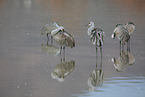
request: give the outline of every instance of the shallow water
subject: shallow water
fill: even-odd
[[[128,97],[132,96],[130,97],[144,97],[145,85],[145,77],[141,77],[137,76],[137,77],[135,76],[131,76],[133,77],[120,77],[106,78],[102,86],[96,87],[95,91],[86,91],[88,90],[82,91],[85,93],[72,95],[75,97],[97,97],[95,96],[104,97],[109,97],[107,96],[111,97],[109,96],[114,97],[121,97],[123,96]]]
[[[145,38],[144,30],[145,22],[145,6],[145,2],[142,0],[109,0],[85,0],[40,0],[0,0],[0,97],[70,97],[74,96],[79,97],[93,97],[97,96],[104,97],[109,95],[114,97],[123,96],[129,97],[131,96],[136,97],[138,94],[138,97],[144,97],[145,95],[144,91],[145,81],[145,68],[144,64],[145,62],[145,44],[144,46]],[[134,56],[136,62],[132,65],[127,65],[121,72],[117,72],[111,60],[114,56],[117,59],[119,56],[119,43],[118,39],[111,39],[111,35],[113,31],[116,24],[120,22],[124,24],[129,21],[133,21],[136,27],[134,32],[131,36],[131,50],[130,54]],[[94,87],[94,91],[89,91],[88,80],[91,74],[96,68],[96,59],[95,48],[89,40],[89,38],[87,35],[87,29],[84,25],[90,21],[94,21],[96,26],[104,30],[105,34],[105,42],[103,48],[102,69],[104,73],[103,76],[103,84]],[[59,57],[56,53],[58,50],[59,45],[54,42],[53,46],[47,46],[47,38],[45,35],[41,35],[41,30],[43,26],[49,22],[50,23],[55,21],[59,23],[59,24],[64,26],[66,31],[70,32],[75,39],[76,43],[76,47],[72,49],[68,48],[66,50],[65,61]],[[69,62],[74,60],[74,67],[68,67],[73,69],[64,70],[66,77],[65,75],[63,82],[56,79],[52,79],[52,73],[59,64]],[[100,61],[98,57],[98,63]]]

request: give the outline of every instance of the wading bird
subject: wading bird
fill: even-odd
[[[94,91],[95,90],[95,87],[101,86],[103,84],[103,76],[104,76],[104,71],[102,70],[102,65],[104,65],[102,64],[102,55],[101,55],[100,65],[98,66],[97,57],[96,57],[96,69],[95,70],[93,70],[93,72],[91,73],[91,76],[88,78],[88,86],[89,86],[89,89],[90,91]],[[102,53],[101,53],[102,54]]]
[[[87,31],[88,36],[90,37],[90,42],[91,40],[92,44],[96,46],[96,54],[97,52],[97,47],[100,47],[100,51],[102,52],[102,48],[104,41],[104,39],[105,35],[103,30],[99,28],[95,28],[95,26],[93,22],[91,22],[87,25],[85,26],[89,26],[89,27]],[[101,53],[101,55],[102,55],[102,54]]]
[[[49,40],[49,34],[51,37],[51,45],[53,42],[53,36],[51,36],[51,32],[54,30],[59,28],[60,27],[57,22],[53,22],[55,23],[52,23],[44,25],[42,29],[41,28],[41,33],[42,35],[45,34],[47,35],[48,42]]]
[[[134,24],[131,22],[126,23],[125,25],[121,24],[117,24],[115,29],[114,30],[114,31],[111,37],[113,38],[113,39],[117,36],[120,42],[120,52],[121,50],[121,46],[122,44],[122,49],[124,49],[124,46],[127,41],[127,50],[131,49],[130,48],[130,35],[134,32],[135,28]]]
[[[56,29],[51,31],[51,37],[52,35],[54,39],[60,46],[60,56],[62,52],[62,47],[63,49],[63,56],[65,56],[65,47],[71,47],[71,48],[75,47],[75,41],[71,34],[65,31],[64,29],[65,28],[61,26]]]

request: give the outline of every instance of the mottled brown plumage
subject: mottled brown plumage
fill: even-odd
[[[64,46],[71,47],[71,48],[75,47],[75,41],[71,34],[65,31],[60,31],[54,36],[54,40],[59,44],[62,46]]]

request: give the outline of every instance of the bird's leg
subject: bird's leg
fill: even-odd
[[[130,52],[130,38],[127,42],[127,52]]]
[[[51,44],[53,44],[53,36],[51,36]]]
[[[65,58],[65,46],[63,46],[63,58]]]
[[[102,69],[102,47],[100,47],[101,57],[100,65],[100,69]]]
[[[97,51],[97,45],[96,48],[96,69],[97,67],[97,58],[98,60]]]
[[[124,51],[124,47],[125,43],[122,42],[122,51]]]
[[[60,46],[60,58],[61,56],[62,50],[62,46]]]

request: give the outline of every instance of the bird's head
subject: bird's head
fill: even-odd
[[[111,38],[115,39],[116,35],[116,33],[117,35],[119,31],[122,27],[122,24],[117,24],[115,29],[114,30],[112,36],[111,34]]]
[[[89,27],[95,24],[91,21],[92,22],[90,22],[86,25],[84,26],[89,26]]]
[[[60,26],[59,29],[59,31],[63,32],[64,31],[64,27],[62,26]]]
[[[116,35],[117,34],[113,32],[113,34],[111,36],[112,39],[115,39]]]

